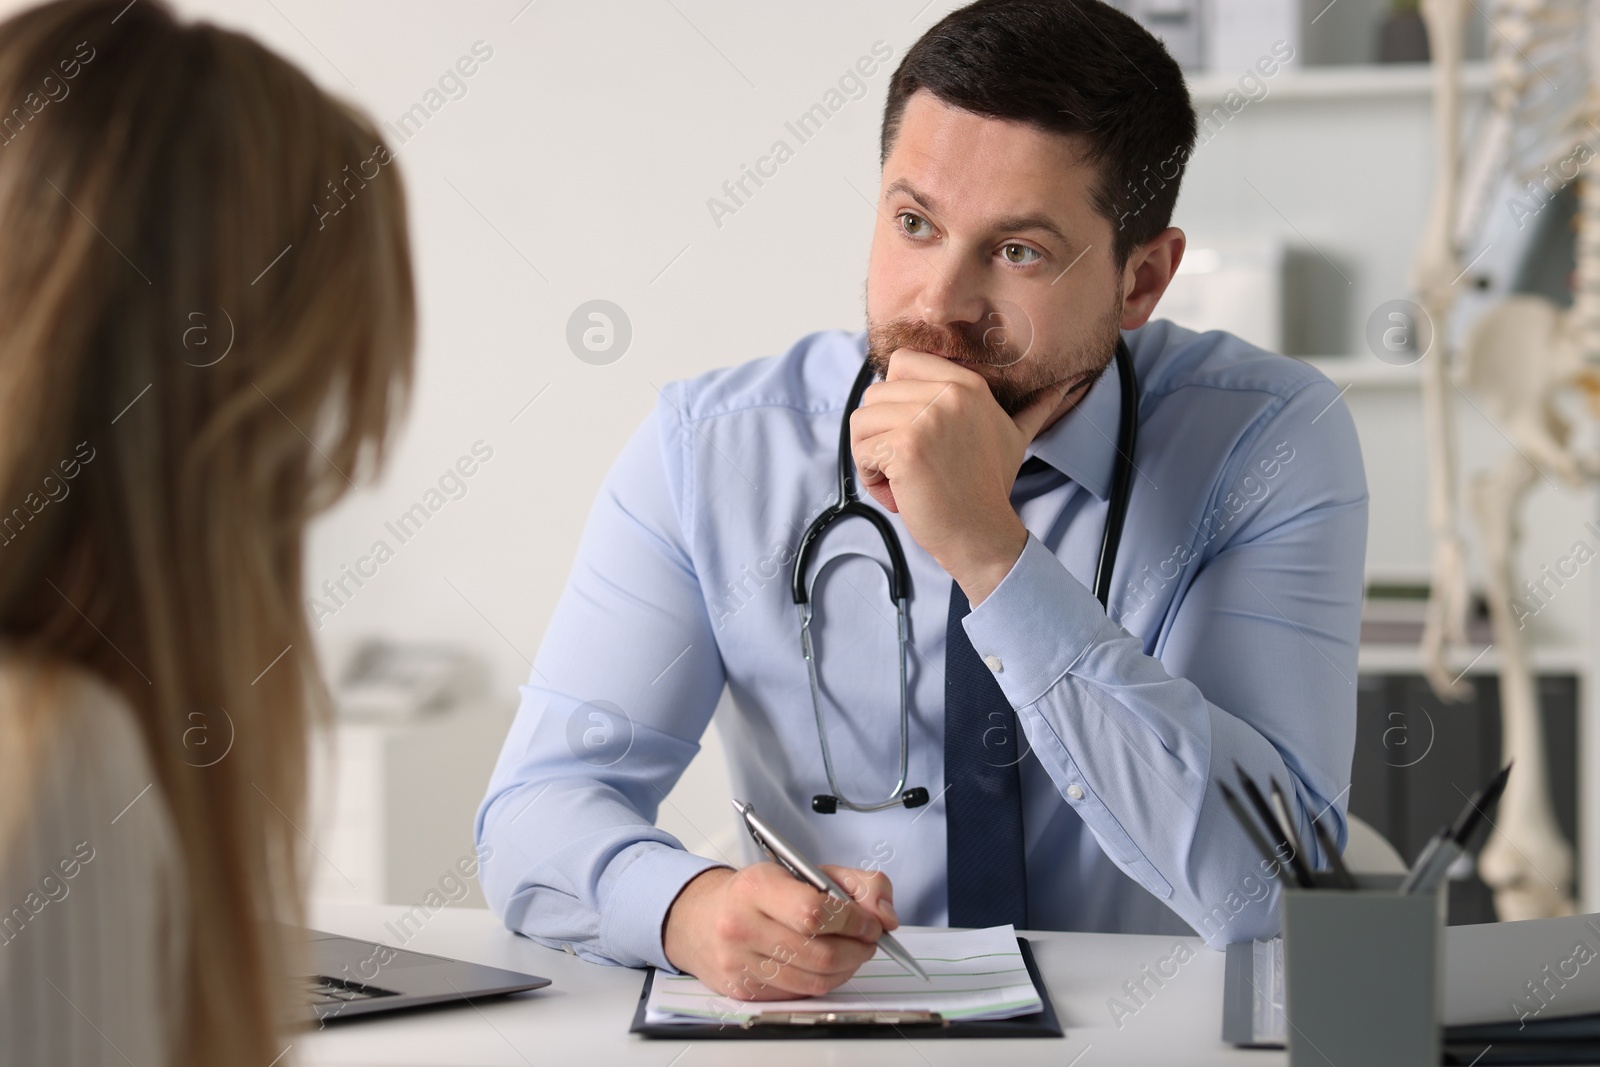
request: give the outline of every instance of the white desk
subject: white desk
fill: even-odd
[[[1066,1036],[1062,1039],[953,1040],[785,1041],[681,1041],[644,1039],[627,1033],[642,984],[643,971],[596,965],[511,934],[486,910],[447,908],[435,913],[404,947],[552,978],[551,987],[473,1006],[343,1023],[296,1037],[295,1051],[307,1065],[476,1065],[506,1067],[582,1064],[633,1064],[656,1067],[760,1063],[764,1067],[792,1064],[813,1067],[870,1061],[876,1067],[928,1067],[998,1057],[1005,1063],[1084,1067],[1120,1064],[1242,1064],[1277,1067],[1287,1061],[1284,1052],[1235,1049],[1220,1040],[1223,958],[1196,938],[1039,932],[1028,934]],[[398,906],[326,904],[311,909],[313,927],[393,945],[399,940],[383,926],[406,910]],[[1138,1011],[1115,1024],[1107,1002],[1147,965],[1153,967],[1182,940],[1196,952]]]

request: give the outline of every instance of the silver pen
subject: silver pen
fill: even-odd
[[[741,816],[748,831],[765,853],[797,879],[830,896],[849,903],[854,899],[825,872],[807,859],[779,834],[756,815],[752,805],[735,799],[731,802]],[[926,982],[931,982],[929,975],[889,932],[883,931],[877,942],[884,952]]]

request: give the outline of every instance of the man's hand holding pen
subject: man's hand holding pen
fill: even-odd
[[[886,874],[829,865],[823,869],[855,899],[845,902],[803,884],[774,862],[761,862],[739,870],[718,867],[703,872],[686,885],[668,911],[662,942],[669,962],[700,979],[706,986],[740,1000],[772,1000],[821,995],[845,983],[877,950],[878,937],[899,925],[892,903],[892,887]]]

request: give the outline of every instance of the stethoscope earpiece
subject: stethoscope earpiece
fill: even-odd
[[[898,798],[900,804],[909,809],[923,806],[929,802],[929,793],[925,787],[914,787],[907,790]],[[837,812],[840,798],[834,795],[820,794],[812,798],[812,810],[819,814],[833,814]],[[893,804],[885,804],[874,807],[868,810],[880,810]]]

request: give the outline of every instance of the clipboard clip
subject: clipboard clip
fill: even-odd
[[[904,1026],[926,1026],[947,1027],[950,1021],[936,1011],[911,1010],[903,1011],[841,1011],[820,1010],[814,1011],[765,1012],[755,1015],[741,1023],[741,1027],[747,1029],[759,1026],[877,1025]]]

